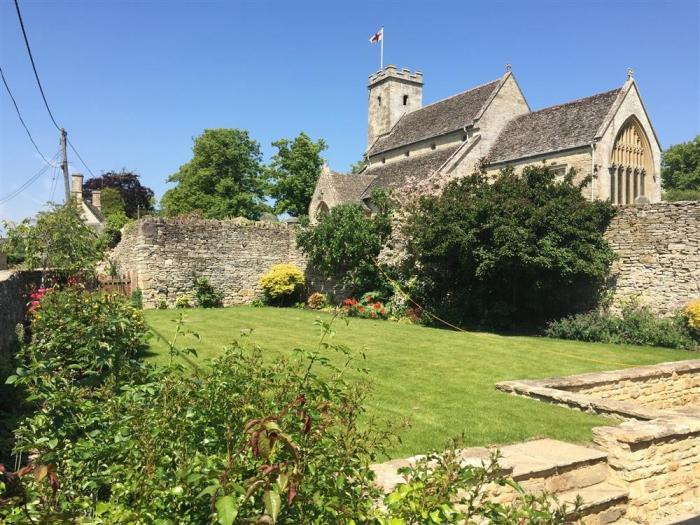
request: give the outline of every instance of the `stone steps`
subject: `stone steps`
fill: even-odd
[[[578,494],[583,501],[578,522],[572,514],[571,520],[582,525],[605,525],[614,523],[626,514],[628,491],[609,482],[609,470],[606,454],[600,450],[549,439],[541,439],[498,448],[501,454],[499,464],[505,474],[513,478],[526,492],[534,494],[549,493],[571,509]],[[388,492],[398,483],[403,479],[395,473],[397,468],[411,464],[417,457],[390,461],[374,467],[378,485]],[[486,448],[479,447],[461,450],[462,464],[478,466],[489,461],[490,452]],[[512,486],[490,488],[494,500],[503,503],[510,503],[517,495]]]

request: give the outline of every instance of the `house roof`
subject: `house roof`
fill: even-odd
[[[91,201],[85,200],[83,201],[86,206],[94,216],[96,220],[97,220],[101,223],[105,223],[105,218],[102,212],[98,208],[93,205]]]
[[[604,121],[620,92],[620,88],[522,115],[512,120],[506,125],[489,151],[489,162],[493,164],[506,162],[514,160],[587,145],[594,141],[599,128]]]
[[[375,188],[390,189],[402,186],[406,183],[408,178],[414,177],[423,179],[440,168],[462,144],[452,147],[439,149],[422,154],[403,158],[399,160],[383,164],[374,164],[363,173],[373,178],[362,194],[361,199],[369,197]]]
[[[334,192],[337,200],[343,202],[359,202],[364,191],[374,178],[374,175],[369,175],[366,171],[361,174],[342,174],[334,172],[329,172],[322,175],[328,179],[330,186]]]
[[[433,137],[439,136],[471,125],[493,93],[504,82],[501,78],[471,89],[403,115],[388,134],[377,139],[367,152],[370,156]]]

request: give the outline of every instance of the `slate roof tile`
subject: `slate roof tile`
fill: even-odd
[[[515,118],[507,124],[490,150],[488,155],[490,163],[501,163],[523,158],[587,145],[591,143],[620,92],[620,88],[526,114]]]

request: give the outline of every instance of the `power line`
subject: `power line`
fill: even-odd
[[[82,158],[69,139],[67,141],[71,149],[76,155],[85,168],[86,168],[93,178],[96,177],[92,171],[85,162]]]
[[[14,2],[24,39],[29,56],[32,65],[36,80],[44,102],[45,106],[54,125],[59,131],[61,128],[54,118],[49,106],[41,83],[39,77],[32,53],[22,18],[18,2],[18,0],[14,0]]]
[[[3,83],[14,105],[17,115],[29,138],[34,147],[43,160],[47,163],[49,163],[45,156],[41,151],[34,140],[23,118],[17,103],[10,89],[3,72],[0,66],[0,75],[2,78]]]
[[[10,200],[14,198],[20,194],[28,188],[46,172],[49,168],[54,167],[52,163],[47,163],[36,173],[27,180],[20,186],[7,195],[0,197],[0,204],[4,204]],[[58,152],[52,157],[52,161],[58,158],[60,152]]]

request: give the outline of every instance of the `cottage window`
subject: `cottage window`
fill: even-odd
[[[408,149],[405,153],[405,155],[407,158],[410,154],[410,152]]]
[[[383,164],[386,163],[386,157],[382,157],[382,162]]]
[[[435,143],[431,143],[431,149],[434,150],[436,149],[436,145]]]
[[[403,105],[406,106],[407,106],[408,100],[408,95],[403,95]]]
[[[382,102],[381,96],[378,96],[377,99],[378,105],[381,106],[381,102]]]

